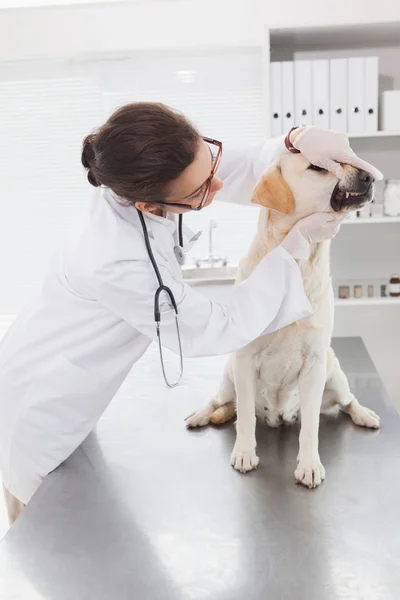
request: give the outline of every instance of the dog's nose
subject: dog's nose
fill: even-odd
[[[359,180],[366,183],[371,183],[374,181],[374,177],[369,173],[363,170],[359,170],[358,175]]]

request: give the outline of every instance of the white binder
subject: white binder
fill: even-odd
[[[378,130],[378,106],[379,84],[379,62],[378,57],[366,57],[365,60],[365,131],[369,133],[374,132]]]
[[[323,128],[329,128],[329,61],[324,59],[312,61],[312,105],[313,109],[312,122],[313,125]]]
[[[309,60],[299,60],[294,62],[294,79],[295,83],[294,88],[295,119],[295,124],[310,125],[312,124],[312,62]]]
[[[295,123],[294,112],[294,69],[293,62],[289,61],[286,61],[282,63],[282,102],[283,120],[282,125],[284,133],[288,132],[293,126],[299,122]]]
[[[347,90],[348,88],[348,104],[347,108],[348,114],[348,133],[362,133],[366,130],[364,129],[365,121],[365,57],[354,57],[348,59]]]
[[[283,119],[282,114],[282,62],[272,62],[270,65],[270,110],[271,114],[270,121],[270,129],[272,137],[279,137],[283,132],[283,128],[282,123]]]
[[[330,128],[340,131],[345,132],[347,131],[347,59],[332,59],[330,62]]]

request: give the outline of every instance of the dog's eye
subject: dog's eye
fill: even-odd
[[[316,171],[323,172],[325,172],[325,169],[322,168],[312,164],[310,164],[308,168],[309,169]]]

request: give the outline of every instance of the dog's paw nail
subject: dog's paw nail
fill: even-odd
[[[255,452],[255,449],[247,449],[245,450],[235,446],[231,456],[231,465],[237,470],[241,473],[244,474],[249,471],[257,469],[259,463],[259,459]]]
[[[304,461],[300,459],[298,466],[295,472],[295,477],[296,483],[300,483],[309,489],[313,489],[321,484],[325,477],[325,470],[321,462],[317,459]]]

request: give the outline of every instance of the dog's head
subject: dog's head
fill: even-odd
[[[282,214],[290,216],[297,220],[316,212],[347,212],[359,209],[373,199],[374,191],[374,179],[372,175],[348,165],[342,165],[343,178],[339,180],[335,175],[311,164],[300,154],[284,153],[263,175],[253,192],[252,202]]]

